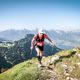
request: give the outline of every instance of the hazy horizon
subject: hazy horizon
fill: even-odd
[[[10,29],[15,29],[19,30],[26,29],[33,30],[39,28],[37,29],[41,28],[49,30],[76,30],[80,30],[80,1],[78,0],[0,0],[0,31],[2,31]]]
[[[33,29],[24,29],[26,28],[22,29],[13,29],[15,28],[11,29],[0,30],[0,32],[13,30],[20,30],[18,31],[23,30],[28,30],[32,31],[39,30],[39,28]],[[49,31],[55,30],[53,31],[66,31],[64,32],[69,31],[80,31],[80,29],[67,30],[55,29],[43,29]],[[41,27],[41,29],[42,29],[42,28]]]

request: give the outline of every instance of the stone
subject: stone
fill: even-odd
[[[53,61],[59,60],[59,56],[55,56],[51,58],[51,62],[55,62]]]

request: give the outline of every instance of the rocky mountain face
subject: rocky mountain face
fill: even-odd
[[[10,29],[12,30],[7,30],[0,32],[0,38],[3,38],[7,40],[15,41],[19,40],[23,38],[25,38],[26,34],[33,34],[37,31],[32,30],[34,31],[23,29],[25,30],[18,30]]]
[[[80,46],[79,44],[80,42],[80,38],[79,34],[80,36],[80,31],[64,31],[58,30],[56,31],[53,30],[49,31],[48,35],[51,36],[52,39],[56,41],[56,45],[62,49],[71,49],[77,46]]]

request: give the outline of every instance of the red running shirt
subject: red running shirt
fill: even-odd
[[[37,36],[39,35],[37,35],[33,37],[33,42],[35,39],[35,45],[38,46],[43,46],[44,44],[44,40],[41,39],[41,41],[40,38]],[[44,38],[48,39],[48,36],[45,34],[43,34],[43,38],[46,39]],[[40,41],[37,40],[37,37],[39,39]]]

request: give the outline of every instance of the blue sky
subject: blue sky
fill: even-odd
[[[76,29],[76,30],[80,29],[80,0],[0,0],[0,31],[8,29],[34,29],[38,28],[49,29],[66,30],[72,30]]]

